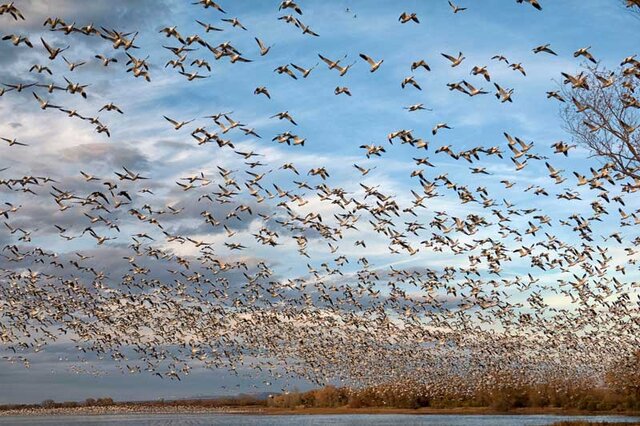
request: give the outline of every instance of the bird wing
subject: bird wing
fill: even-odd
[[[45,41],[41,36],[40,39],[42,43],[45,48],[50,54],[53,53],[52,49]]]
[[[441,53],[442,56],[453,62],[457,61],[456,60],[456,58],[450,55],[443,53]]]
[[[359,56],[366,61],[371,65],[373,66],[375,65],[375,61],[370,57],[364,54],[360,53]]]
[[[163,116],[166,120],[175,125],[180,124],[176,121],[171,119],[166,116]]]

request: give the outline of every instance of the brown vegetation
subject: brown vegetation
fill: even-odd
[[[559,408],[571,410],[602,411],[640,411],[640,352],[626,359],[620,360],[606,373],[606,383],[599,383],[586,379],[552,379],[534,384],[519,384],[517,378],[505,373],[498,372],[491,374],[486,384],[479,386],[475,392],[464,394],[456,391],[456,383],[452,380],[449,392],[436,397],[431,394],[428,384],[410,382],[389,384],[368,387],[361,389],[338,388],[331,386],[305,392],[294,392],[272,396],[268,401],[268,406],[291,409],[296,408],[325,407],[376,408],[381,407],[408,408],[412,409],[426,407],[444,409],[463,407],[488,407],[495,411],[507,411],[519,408]]]
[[[596,425],[619,426],[636,426],[639,424],[634,422],[633,423],[629,422],[600,422],[578,421],[563,421],[552,424],[552,426],[592,426]]]

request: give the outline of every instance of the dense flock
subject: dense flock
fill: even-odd
[[[169,109],[155,119],[169,137],[179,136],[190,155],[220,159],[205,170],[187,170],[171,181],[122,157],[122,163],[109,171],[90,162],[81,167],[42,168],[40,141],[27,138],[24,127],[2,126],[0,149],[0,345],[4,361],[28,366],[55,345],[74,347],[67,359],[79,373],[95,373],[96,360],[112,361],[125,374],[148,374],[172,381],[207,368],[255,378],[268,390],[276,382],[286,391],[289,378],[352,386],[419,380],[432,395],[447,393],[452,385],[472,392],[499,372],[523,383],[599,375],[638,349],[639,323],[637,270],[640,178],[620,164],[596,158],[572,163],[571,158],[581,147],[559,128],[557,143],[544,146],[507,131],[478,138],[476,147],[463,149],[455,142],[456,121],[433,121],[433,105],[419,99],[433,73],[464,70],[468,78],[448,82],[448,95],[455,99],[489,97],[506,109],[527,99],[493,75],[513,71],[527,85],[529,56],[565,57],[584,67],[584,72],[565,71],[542,94],[550,108],[580,116],[591,135],[635,132],[638,123],[620,118],[612,130],[588,102],[590,90],[622,90],[630,116],[640,107],[634,93],[640,77],[640,64],[632,53],[620,59],[622,72],[612,75],[599,69],[597,53],[587,45],[560,52],[551,43],[531,47],[514,58],[498,53],[481,63],[472,63],[454,47],[399,63],[344,45],[334,49],[345,53],[313,52],[315,63],[282,62],[273,67],[272,76],[294,85],[331,74],[339,84],[324,89],[344,98],[343,108],[363,93],[348,86],[352,74],[366,74],[371,85],[384,67],[395,67],[407,73],[395,88],[406,97],[403,114],[423,114],[421,129],[402,128],[391,122],[377,140],[352,140],[360,149],[360,158],[349,169],[349,181],[336,182],[331,153],[296,165],[295,155],[323,142],[304,132],[305,111],[277,110],[254,123],[240,113],[208,105],[197,118]],[[283,45],[269,43],[270,33],[257,33],[234,12],[234,2],[201,0],[190,5],[197,17],[192,32],[163,21],[160,28],[112,27],[111,22],[81,22],[71,13],[37,21],[19,1],[0,5],[0,37],[27,66],[0,78],[0,102],[17,102],[32,113],[87,130],[95,145],[119,146],[114,129],[134,125],[127,106],[96,95],[84,69],[111,74],[114,97],[122,82],[153,91],[157,79],[202,84],[217,79],[217,69],[233,70],[266,60]],[[303,0],[274,2],[281,15],[273,22],[303,41],[323,37]],[[406,185],[397,193],[377,183],[392,152],[401,156]],[[398,14],[387,18],[419,35],[428,18],[398,6]],[[279,94],[255,79],[237,82],[255,102],[268,103]],[[443,1],[453,20],[481,4],[463,0],[466,5]],[[532,14],[545,14],[543,0],[515,1]],[[235,47],[234,38],[245,32],[256,41],[251,50]],[[162,40],[164,57],[146,53],[145,40]],[[78,56],[72,47],[90,38],[91,56]],[[529,167],[541,171],[535,182],[516,177]],[[263,122],[279,122],[281,132],[264,132]],[[519,201],[495,195],[496,184]],[[516,178],[507,178],[493,172],[497,164]],[[4,121],[15,121],[11,110],[3,109]],[[444,157],[460,167],[441,167]],[[345,10],[356,19],[358,10]],[[97,161],[104,152],[95,147]]]

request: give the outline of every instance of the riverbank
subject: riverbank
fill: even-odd
[[[549,407],[545,408],[519,408],[507,411],[498,411],[489,407],[467,407],[440,409],[434,408],[403,409],[397,408],[356,408],[346,407],[324,408],[303,407],[292,409],[258,406],[197,407],[185,405],[177,405],[155,406],[131,404],[116,404],[109,406],[97,406],[54,408],[29,408],[0,411],[0,417],[9,416],[68,416],[91,415],[119,415],[142,414],[226,414],[249,415],[347,415],[380,414],[433,415],[552,415],[575,416],[600,416],[607,415],[640,416],[640,412],[575,410]]]

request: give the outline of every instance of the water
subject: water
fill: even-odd
[[[269,426],[291,426],[296,425],[311,426],[322,425],[377,426],[417,425],[430,426],[536,426],[549,425],[562,420],[587,420],[593,422],[627,422],[640,425],[640,417],[614,416],[566,416],[544,415],[384,415],[229,415],[222,414],[165,415],[106,415],[84,416],[32,417],[0,417],[0,425],[73,425],[112,426],[117,424],[129,426],[138,425],[148,426],[163,425],[188,426],[192,425]]]

